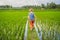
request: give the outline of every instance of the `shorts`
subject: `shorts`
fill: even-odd
[[[34,26],[34,20],[30,20],[30,28],[33,28]]]

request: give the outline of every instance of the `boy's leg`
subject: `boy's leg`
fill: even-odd
[[[30,21],[30,30],[32,30],[32,21]]]
[[[34,27],[34,19],[32,22],[32,27]]]
[[[32,30],[34,27],[34,19],[32,22]]]
[[[34,27],[34,21],[30,21],[30,29],[31,31]]]

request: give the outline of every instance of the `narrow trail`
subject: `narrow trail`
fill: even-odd
[[[38,29],[35,22],[34,24],[34,28],[31,32],[29,25],[28,26],[28,21],[27,19],[26,25],[24,37],[24,40],[42,40],[42,31],[40,29],[41,32],[39,34]],[[38,26],[40,26],[39,24]]]
[[[32,32],[29,27],[28,29],[28,33],[27,40],[39,40],[39,39],[36,32],[35,27]]]

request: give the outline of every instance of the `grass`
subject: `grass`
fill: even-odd
[[[27,19],[27,16],[28,16],[28,9],[27,9],[26,10],[24,9],[23,11],[22,9],[18,9],[17,11],[16,9],[2,9],[0,10],[0,40],[23,40],[24,32],[25,31],[25,26],[26,24],[25,24]],[[59,29],[60,30],[60,9],[44,9],[44,10],[39,10],[38,9],[36,10],[35,8],[34,12],[37,17],[37,21],[40,21],[40,19],[42,24],[46,25],[42,27],[44,31],[46,29],[46,32],[51,28],[53,30],[53,29],[59,33],[60,33]],[[30,31],[28,32],[30,36],[31,35],[31,32]],[[57,24],[57,28],[56,29],[54,29]],[[33,38],[37,40],[38,38]],[[32,33],[35,34],[35,32]],[[44,28],[46,28],[44,29]],[[47,25],[46,24],[47,24]],[[45,27],[46,26],[46,27]],[[44,37],[43,37],[44,38]]]
[[[42,22],[43,23],[47,24],[46,23],[49,25],[51,24],[54,25],[56,23],[58,25],[59,25],[57,28],[59,28],[60,30],[59,26],[60,26],[60,11],[59,13],[60,10],[57,9],[53,10],[55,9],[48,10],[50,9],[46,10],[42,10],[39,12],[35,12],[37,17],[38,17],[38,20],[39,18]],[[53,28],[54,28],[55,27],[53,27]],[[59,31],[59,30],[58,29],[58,31]]]
[[[22,17],[26,15],[27,14],[23,15],[21,14],[24,12],[20,12],[17,10],[0,10],[1,11],[0,16],[0,31],[1,29],[0,33],[1,35],[0,36],[0,40],[22,40],[24,35],[25,26],[26,20],[27,19]]]

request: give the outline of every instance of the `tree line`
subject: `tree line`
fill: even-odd
[[[12,8],[12,6],[8,5],[1,5],[0,8]]]
[[[23,6],[23,8],[31,8],[29,7],[35,8],[42,9],[40,8],[45,9],[56,9],[56,8],[60,9],[60,4],[56,4],[53,2],[49,3],[46,4],[48,5],[42,4],[39,6],[34,5],[36,6]]]
[[[33,6],[29,6],[17,7],[18,8],[24,8],[22,9],[27,8],[27,9],[31,7],[34,8],[38,9],[37,8],[39,9],[41,8],[46,9],[44,8],[49,9],[53,9],[58,8],[59,9],[60,8],[60,4],[56,4],[53,2],[49,3],[46,4],[48,5],[42,4],[39,6],[35,5]],[[15,8],[13,6],[7,5],[4,5],[0,6],[0,8]]]

